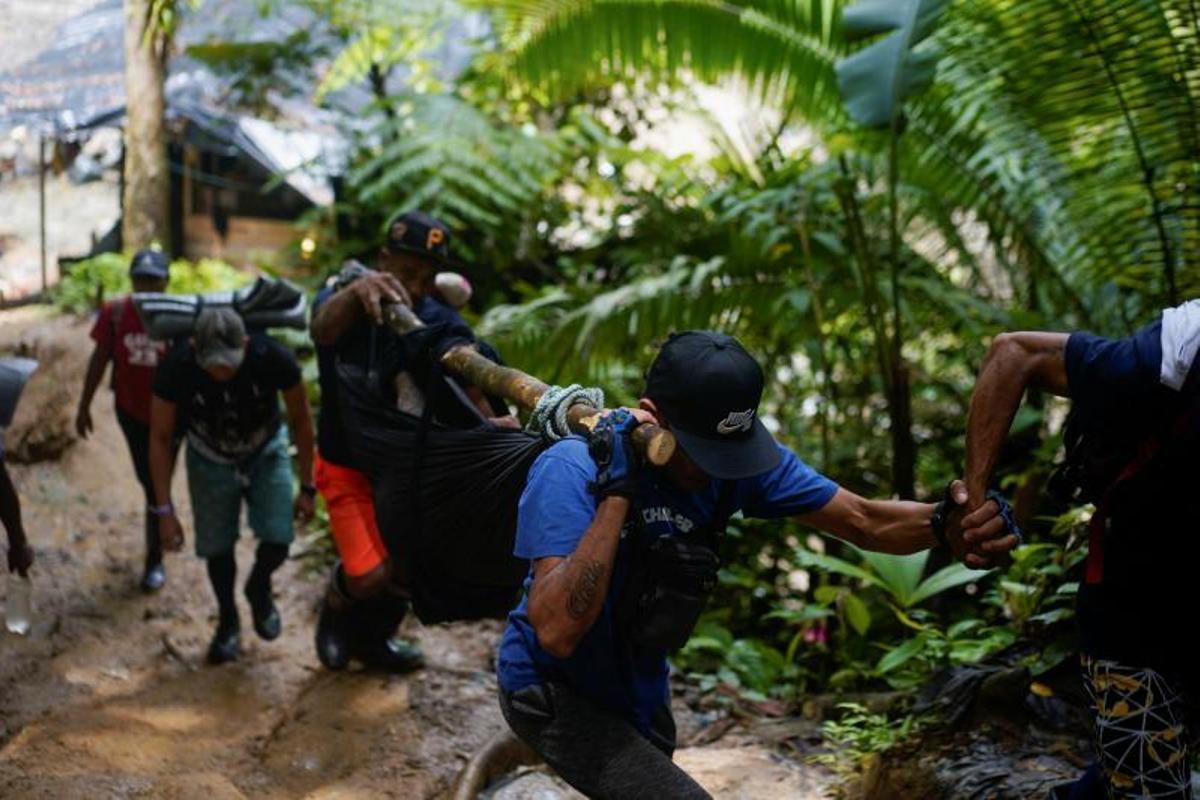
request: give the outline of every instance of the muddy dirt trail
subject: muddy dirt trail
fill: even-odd
[[[34,568],[36,623],[28,638],[0,633],[0,798],[278,798],[437,797],[445,794],[467,758],[504,726],[495,702],[492,656],[501,628],[497,621],[425,628],[406,620],[404,632],[423,646],[430,666],[413,676],[392,677],[362,672],[329,673],[319,666],[311,645],[321,581],[293,559],[276,574],[275,589],[285,631],[274,643],[256,639],[243,601],[243,659],[214,669],[202,661],[216,618],[202,563],[188,552],[169,556],[167,587],[149,598],[137,590],[142,557],[142,499],[106,391],[94,403],[95,432],[89,440],[71,444],[59,458],[10,467],[21,494],[27,529],[38,558]],[[44,365],[31,383],[14,426],[18,448],[49,453],[63,446],[87,352],[87,323],[32,308],[0,314],[0,352],[33,351]],[[724,741],[718,746],[683,748],[678,759],[718,796],[752,798],[822,798],[831,780],[826,775],[779,758],[766,749]],[[494,797],[578,797],[542,773],[534,772],[492,793]],[[242,578],[252,560],[252,543],[244,535],[237,551]],[[173,495],[190,519],[181,475]]]

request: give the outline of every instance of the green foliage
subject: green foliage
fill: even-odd
[[[836,68],[839,87],[851,117],[866,128],[889,127],[900,114],[904,99],[921,91],[933,81],[937,53],[920,46],[930,35],[948,0],[861,0],[845,10],[842,21],[843,31],[851,41],[884,33],[888,35],[843,59]]]
[[[73,264],[70,270],[53,290],[53,301],[60,309],[72,313],[83,313],[96,307],[98,303],[132,291],[128,273],[131,256],[127,254],[106,253]],[[249,283],[253,277],[250,273],[240,271],[223,261],[205,258],[195,262],[179,260],[171,263],[171,275],[167,292],[179,294],[200,293],[232,289]]]
[[[754,638],[735,638],[729,630],[713,619],[706,619],[700,623],[689,642],[674,658],[677,667],[697,675],[702,689],[710,689],[719,682],[744,692],[750,698],[763,699],[778,687],[778,681],[789,672],[787,663],[779,652],[765,643]]]
[[[634,401],[655,346],[670,330],[702,326],[736,334],[764,364],[767,387],[761,414],[784,443],[848,488],[871,497],[894,494],[891,412],[897,363],[907,368],[917,496],[931,496],[961,471],[964,423],[973,380],[991,337],[1001,330],[1091,328],[1118,334],[1146,321],[1170,297],[1200,288],[1193,263],[1200,239],[1196,172],[1198,43],[1195,12],[1187,3],[1021,0],[844,4],[836,0],[489,2],[498,35],[483,41],[473,66],[454,80],[437,73],[430,53],[444,31],[431,3],[400,14],[394,2],[308,0],[342,37],[319,96],[366,79],[377,101],[345,125],[353,145],[345,202],[337,210],[357,226],[335,252],[366,257],[392,213],[418,205],[451,221],[483,314],[478,327],[512,363],[546,380],[600,382],[613,403]],[[720,584],[704,622],[674,663],[706,690],[729,685],[753,697],[795,697],[799,692],[914,686],[942,667],[974,662],[1025,638],[1036,641],[1035,673],[1065,658],[1083,509],[1065,508],[1037,495],[1058,446],[1058,408],[1041,403],[1022,410],[999,468],[1007,489],[1024,498],[1029,542],[1009,568],[986,576],[920,556],[867,555],[831,542],[815,548],[795,522],[735,522],[724,547]],[[781,114],[779,128],[745,153],[728,146],[714,158],[670,157],[643,143],[652,117],[677,113],[698,81],[740,86]],[[906,723],[855,710],[830,735],[865,753],[887,746]],[[387,71],[410,68],[408,86],[388,93]],[[851,124],[898,122],[887,137]],[[862,66],[841,100],[835,64],[845,76]],[[860,33],[878,37],[847,57]]]
[[[854,773],[870,755],[884,752],[912,737],[920,729],[920,722],[911,715],[903,715],[896,719],[890,719],[887,714],[871,712],[867,707],[857,703],[842,703],[837,706],[843,712],[840,718],[824,722],[822,728],[823,737],[832,751],[815,756],[813,760],[847,776]]]
[[[984,570],[972,570],[959,563],[950,564],[924,579],[930,551],[903,556],[855,550],[863,561],[861,566],[822,553],[799,551],[799,563],[804,566],[846,576],[882,590],[893,604],[902,609],[908,609],[945,591],[980,580],[990,571]]]
[[[537,203],[561,156],[552,143],[535,134],[498,124],[462,98],[451,95],[413,95],[398,107],[396,117],[381,120],[377,138],[388,143],[353,169],[347,178],[359,203],[389,210],[384,225],[406,208],[423,208],[438,215],[458,229],[502,230],[505,220],[520,216],[527,206]]]
[[[495,11],[506,47],[515,54],[515,66],[522,75],[559,98],[596,85],[648,73],[663,79],[672,79],[685,70],[711,82],[730,75],[737,76],[765,96],[779,99],[813,117],[839,113],[833,66],[841,43],[835,22],[844,3],[839,0],[752,0],[738,4],[688,0],[589,0],[572,3],[530,3],[523,0],[493,0],[479,3]]]

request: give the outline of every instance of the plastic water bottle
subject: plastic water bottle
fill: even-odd
[[[9,632],[20,635],[25,635],[29,632],[32,621],[32,585],[29,577],[22,577],[15,573],[10,573],[7,582],[6,617],[6,627]]]

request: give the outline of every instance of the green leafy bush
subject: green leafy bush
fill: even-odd
[[[95,307],[98,300],[106,300],[129,292],[131,288],[128,272],[130,255],[117,253],[106,253],[76,263],[53,290],[53,302],[64,311],[72,313],[83,313]],[[195,262],[180,259],[171,263],[171,276],[167,291],[171,293],[184,294],[200,293],[233,289],[249,283],[254,276],[218,259],[203,258]]]

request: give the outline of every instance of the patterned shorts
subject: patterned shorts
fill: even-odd
[[[1184,696],[1181,688],[1153,669],[1131,667],[1109,660],[1096,659],[1085,655],[1082,660],[1086,687],[1091,699],[1094,717],[1096,745],[1108,796],[1114,800],[1192,800],[1188,733]]]

